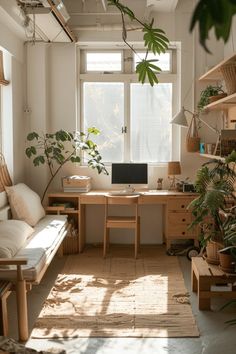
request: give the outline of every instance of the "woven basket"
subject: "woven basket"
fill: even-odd
[[[230,95],[236,92],[236,62],[234,63],[230,63],[222,66],[221,69],[222,75],[225,82],[226,87],[228,95]]]
[[[196,116],[194,115],[192,119],[187,133],[186,142],[186,148],[188,152],[195,152],[199,151],[200,145],[200,139],[198,135],[198,132],[196,120]]]

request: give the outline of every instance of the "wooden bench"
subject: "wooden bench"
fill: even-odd
[[[7,304],[6,302],[9,295],[10,295],[12,288],[12,283],[8,281],[2,280],[0,280],[0,335],[5,336],[9,335],[8,334],[8,321]]]
[[[236,290],[228,291],[222,291],[219,286],[219,291],[212,291],[211,288],[212,286],[232,284],[236,282],[236,274],[229,274],[224,272],[220,269],[218,265],[209,264],[201,257],[192,257],[191,283],[192,291],[197,292],[198,296],[198,306],[199,310],[210,310],[211,304],[211,298],[216,297],[221,297],[227,299],[236,299]]]

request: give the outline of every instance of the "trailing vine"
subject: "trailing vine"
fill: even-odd
[[[161,72],[161,68],[154,64],[159,60],[155,59],[148,60],[148,53],[151,51],[154,55],[158,54],[165,53],[168,48],[169,42],[168,38],[166,37],[165,32],[161,29],[153,27],[154,19],[149,23],[144,22],[137,18],[133,11],[128,7],[119,2],[121,0],[108,0],[108,5],[117,7],[116,8],[120,11],[122,23],[122,38],[125,44],[139,57],[140,61],[136,67],[136,72],[138,75],[138,80],[143,83],[148,80],[151,86],[158,82],[157,74]],[[144,46],[146,50],[145,57],[146,58],[142,59],[132,45],[128,42],[127,37],[127,29],[125,19],[127,15],[131,21],[135,21],[141,26],[143,33]]]

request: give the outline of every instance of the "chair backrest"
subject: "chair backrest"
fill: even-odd
[[[108,216],[108,206],[111,205],[127,205],[134,206],[135,208],[135,216],[136,222],[138,219],[138,203],[139,195],[129,196],[116,196],[106,195],[105,198],[106,198],[105,209],[105,223]]]

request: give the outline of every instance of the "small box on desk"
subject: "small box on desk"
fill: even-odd
[[[91,188],[91,177],[85,176],[74,175],[72,176],[68,176],[62,177],[62,182],[63,190],[66,192],[89,192]]]

